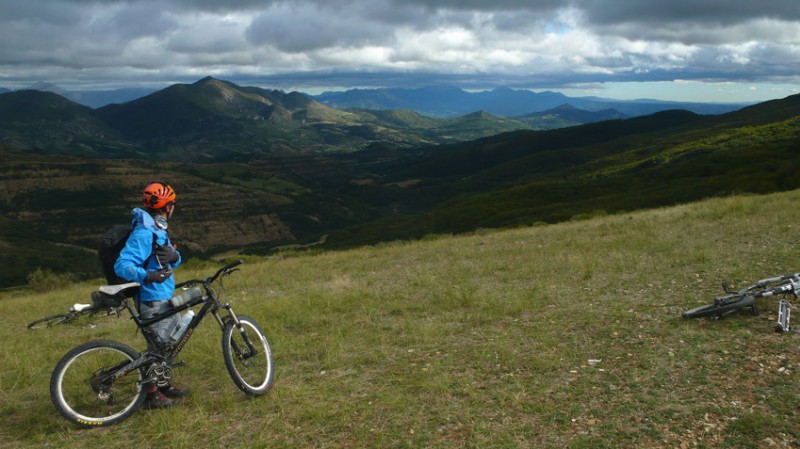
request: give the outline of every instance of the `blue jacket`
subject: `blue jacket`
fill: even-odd
[[[170,299],[174,293],[175,285],[174,276],[170,276],[164,283],[143,283],[148,272],[167,267],[159,266],[159,262],[155,256],[151,257],[154,239],[160,245],[171,244],[166,231],[158,227],[149,213],[139,208],[132,209],[133,219],[131,225],[132,231],[114,266],[115,272],[121,277],[133,282],[139,282],[141,286],[139,295],[141,301],[154,301]],[[178,267],[181,262],[180,256],[178,261],[168,266],[173,269]]]

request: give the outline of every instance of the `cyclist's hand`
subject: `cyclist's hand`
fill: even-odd
[[[161,263],[173,263],[178,261],[179,255],[175,249],[169,245],[157,245],[155,252],[156,256]]]
[[[173,274],[171,270],[167,269],[163,269],[156,271],[148,272],[144,280],[144,283],[161,283],[167,280]]]

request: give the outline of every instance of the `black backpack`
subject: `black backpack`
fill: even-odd
[[[132,231],[131,226],[121,225],[114,225],[103,234],[100,239],[98,251],[98,255],[103,273],[109,285],[115,285],[128,283],[129,281],[117,275],[114,269],[114,266]],[[124,292],[126,297],[133,297],[138,291],[138,289],[129,289]],[[157,245],[157,237],[153,233],[153,250]],[[152,257],[153,253],[149,256]]]
[[[114,265],[126,243],[131,231],[131,227],[124,225],[114,225],[101,236],[99,244],[98,254],[103,273],[109,285],[123,284],[129,282],[117,275],[114,269]]]

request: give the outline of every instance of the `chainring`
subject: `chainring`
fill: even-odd
[[[173,376],[172,372],[172,368],[165,362],[161,362],[159,363],[155,363],[148,369],[147,374],[147,379],[157,379],[156,384],[159,387],[164,387],[170,384]]]

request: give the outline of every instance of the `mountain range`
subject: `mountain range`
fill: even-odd
[[[100,157],[145,157],[170,160],[224,160],[236,157],[248,158],[255,154],[301,154],[358,151],[376,144],[401,148],[463,141],[519,129],[538,129],[567,126],[621,116],[615,111],[586,112],[579,114],[571,108],[563,108],[540,114],[532,114],[515,119],[496,116],[480,111],[453,118],[430,118],[408,110],[337,109],[323,105],[305,94],[240,86],[210,77],[190,85],[178,84],[130,102],[91,109],[49,91],[25,90],[0,95],[0,134],[2,141],[15,148],[38,149],[73,154],[89,154]]]
[[[420,88],[355,89],[344,91],[328,92],[312,97],[321,103],[335,108],[358,108],[382,110],[389,109],[408,109],[427,116],[438,117],[453,117],[480,110],[496,115],[507,117],[514,117],[554,109],[566,104],[579,109],[593,112],[613,109],[623,116],[640,116],[671,109],[682,109],[701,114],[719,114],[733,111],[745,106],[745,104],[693,103],[685,102],[672,102],[646,99],[634,100],[614,100],[595,97],[569,97],[561,93],[546,91],[537,93],[527,90],[519,90],[503,87],[487,91],[468,92],[456,87],[443,86]]]
[[[766,193],[800,187],[796,173],[800,165],[800,95],[767,102],[720,115],[702,115],[680,109],[543,131],[517,129],[470,140],[451,138],[489,120],[501,125],[509,119],[482,112],[451,119],[433,119],[409,111],[341,110],[325,106],[304,95],[240,87],[223,81],[206,79],[191,85],[178,85],[128,103],[93,110],[51,93],[27,91],[0,94],[0,224],[3,267],[0,285],[18,285],[35,266],[86,275],[98,272],[93,250],[99,234],[113,223],[125,223],[143,185],[155,179],[168,180],[179,193],[178,209],[169,230],[189,259],[232,251],[261,255],[291,245],[339,248],[444,233],[468,232],[480,228],[532,225],[679,203],[734,192]],[[583,114],[573,107],[562,106],[561,114]],[[361,146],[347,147],[360,139]]]
[[[489,92],[469,93],[457,88],[399,90],[349,91],[335,97],[330,94],[315,99],[302,93],[238,86],[232,83],[208,77],[192,84],[177,84],[135,100],[94,109],[79,104],[49,90],[25,90],[0,94],[0,138],[13,148],[36,149],[40,148],[70,154],[89,154],[99,157],[145,157],[166,160],[224,160],[237,157],[250,158],[254,154],[313,154],[359,151],[374,145],[403,148],[465,141],[520,129],[543,130],[623,118],[630,116],[601,102],[573,99],[552,92],[540,93],[499,89]],[[451,111],[469,111],[463,115],[445,118],[430,117],[408,109],[384,109],[388,105],[422,108],[447,105]],[[673,104],[630,103],[622,109],[661,110]],[[340,100],[358,98],[392,98],[381,105],[365,101],[350,103],[346,110]],[[533,109],[538,111],[514,116],[496,115],[478,106],[497,109],[503,114]],[[701,105],[707,110],[732,109],[732,105]],[[589,109],[581,109],[565,101],[581,103]],[[338,107],[327,106],[320,101],[334,104]],[[689,108],[698,105],[680,104]]]
[[[491,90],[470,92],[454,86],[430,86],[417,88],[352,89],[344,91],[331,91],[309,97],[325,105],[341,109],[406,110],[430,117],[455,117],[481,111],[504,117],[512,117],[544,112],[566,104],[591,112],[613,109],[625,116],[645,115],[668,109],[684,109],[700,114],[719,114],[733,111],[753,103],[714,103],[665,101],[649,99],[627,100],[617,100],[598,97],[571,97],[553,91],[533,92],[529,90],[500,87]],[[124,104],[157,92],[157,90],[145,88],[125,88],[109,90],[67,90],[48,83],[38,82],[25,89],[52,92],[79,104],[95,109],[114,104]],[[0,94],[10,92],[10,89],[0,88]]]

